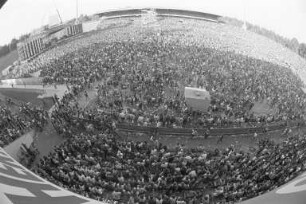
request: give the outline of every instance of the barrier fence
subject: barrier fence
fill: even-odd
[[[120,131],[131,132],[135,132],[151,134],[169,135],[188,136],[192,135],[193,130],[197,131],[199,135],[204,135],[209,128],[209,136],[232,135],[240,135],[258,133],[262,133],[274,131],[279,130],[283,130],[288,127],[301,127],[305,125],[304,121],[299,120],[297,121],[291,121],[283,122],[276,124],[259,127],[253,127],[243,128],[239,127],[235,128],[216,128],[210,127],[202,128],[196,129],[198,128],[170,128],[160,127],[162,128],[154,127],[150,127],[138,126],[130,124],[124,123],[117,124],[117,129]]]

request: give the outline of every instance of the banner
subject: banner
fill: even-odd
[[[185,87],[185,99],[188,106],[195,110],[206,112],[207,111],[210,104],[211,100],[209,92],[204,89],[189,87]]]
[[[43,179],[24,167],[16,161],[10,156],[0,147],[0,203],[3,204],[102,204],[105,202],[102,202],[90,199],[61,188]]]

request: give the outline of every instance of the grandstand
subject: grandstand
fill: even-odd
[[[222,16],[212,14],[194,11],[183,10],[181,9],[176,9],[154,8],[154,9],[157,14],[157,16],[171,17],[188,18],[205,20],[215,22],[222,22],[218,19]],[[99,16],[100,18],[107,19],[117,18],[128,17],[140,17],[144,11],[149,9],[150,10],[152,8],[141,8],[137,9],[126,9],[116,10],[104,11],[95,15]]]

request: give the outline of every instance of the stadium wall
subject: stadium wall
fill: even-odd
[[[83,32],[82,27],[83,27],[82,24],[77,24],[75,25],[67,25],[63,28],[49,35],[48,37],[49,41],[51,39],[57,38],[55,39],[59,40],[65,37],[70,37],[78,34]]]
[[[90,21],[82,23],[82,28],[83,32],[89,32],[95,30],[97,30],[98,26],[100,22],[101,21]]]
[[[22,42],[19,42],[17,45],[17,49],[20,62],[21,61],[28,59],[40,53],[45,47],[45,45],[43,41],[44,35],[40,35],[37,35],[30,37]]]
[[[23,78],[13,79],[9,79],[1,80],[1,84],[6,85],[10,85],[8,86],[15,85],[42,85],[42,82],[43,78],[41,77],[34,77],[36,78],[32,77],[34,78]]]

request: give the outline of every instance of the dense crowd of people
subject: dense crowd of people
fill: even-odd
[[[190,19],[166,18],[158,18],[159,29],[174,33],[183,32],[183,35],[177,35],[174,41],[178,39],[182,41],[189,38],[197,39],[196,40],[195,44],[213,48],[218,50],[227,51],[231,50],[232,51],[276,64],[289,67],[297,71],[305,77],[304,67],[306,66],[306,61],[302,58],[283,46],[268,39],[252,32],[246,32],[245,30],[226,24],[218,24],[200,20]],[[105,34],[102,39],[100,33],[97,35],[86,35],[86,39],[80,39],[72,44],[61,46],[57,46],[56,49],[52,49],[40,55],[27,66],[27,64],[21,69],[22,73],[39,69],[39,66],[51,60],[59,57],[83,47],[86,47],[89,39],[94,43],[116,38],[116,32],[123,33],[128,36],[133,35],[133,39],[137,39],[143,34],[136,31],[145,30],[139,18],[132,18],[127,18],[102,20],[99,26],[98,26]],[[123,39],[125,36],[120,35],[119,40]],[[255,41],[257,45],[253,45]]]
[[[304,116],[306,98],[303,89],[303,82],[290,69],[259,60],[235,54],[230,52],[226,53],[196,45],[191,42],[173,42],[173,34],[163,32],[159,34],[153,33],[146,33],[141,42],[133,40],[131,36],[128,40],[124,41],[96,43],[53,60],[41,67],[41,76],[45,77],[43,82],[51,84],[66,84],[70,87],[75,87],[79,90],[83,90],[95,81],[99,81],[97,89],[97,107],[103,114],[110,112],[115,123],[130,123],[143,126],[166,127],[176,128],[187,127],[204,127],[209,125],[222,126],[257,125],[255,124],[300,119]],[[211,95],[211,103],[207,112],[194,111],[185,104],[184,91],[185,86],[200,87],[205,88]],[[262,116],[255,115],[252,111],[253,104],[262,102],[263,100],[274,110],[273,114]],[[94,110],[90,115],[100,118],[99,112]]]
[[[273,189],[287,182],[305,170],[305,154],[306,140],[304,135],[299,137],[290,137],[280,144],[276,144],[268,140],[261,140],[255,153],[246,153],[242,151],[238,151],[231,147],[224,150],[207,151],[200,149],[188,149],[178,145],[175,149],[170,149],[158,142],[158,140],[147,142],[119,141],[112,134],[105,132],[97,135],[85,133],[78,134],[70,138],[47,157],[43,158],[37,171],[42,176],[59,185],[82,195],[99,200],[109,199],[121,203],[172,203],[176,204],[189,203],[232,203],[257,196]]]
[[[85,196],[99,200],[110,200],[115,203],[164,204],[231,203],[247,199],[269,191],[287,182],[306,169],[304,165],[306,138],[302,135],[288,138],[282,144],[276,144],[269,140],[260,140],[256,151],[252,153],[240,151],[231,146],[224,150],[209,151],[204,149],[192,149],[181,146],[171,149],[154,139],[146,142],[124,141],[117,138],[115,129],[118,122],[142,126],[177,128],[194,127],[198,128],[210,126],[226,127],[264,125],[284,121],[302,119],[305,113],[306,96],[302,89],[304,85],[300,78],[287,68],[264,61],[230,52],[224,52],[201,46],[201,39],[186,35],[185,31],[150,28],[146,30],[131,29],[124,27],[97,33],[90,37],[82,38],[61,46],[58,52],[52,51],[44,53],[32,71],[40,71],[44,84],[67,84],[68,93],[61,99],[54,97],[55,105],[51,114],[51,122],[58,132],[66,137],[65,143],[57,147],[48,157],[44,157],[36,169],[37,173],[58,185]],[[186,86],[205,88],[211,94],[211,102],[207,112],[194,111],[186,104],[183,91]],[[95,104],[89,109],[80,105],[77,97],[82,95],[89,101],[87,90],[96,89]],[[264,116],[255,115],[252,111],[253,106],[265,100],[274,112]],[[33,116],[33,120],[45,118],[44,114],[36,114],[25,108],[22,112]],[[43,127],[44,122],[35,122],[36,126]],[[47,59],[44,63],[43,56]]]
[[[0,106],[0,125],[1,129],[0,138],[0,147],[7,145],[19,137],[27,131],[32,129],[36,129],[41,132],[44,126],[45,126],[48,120],[48,113],[40,107],[36,107],[28,103],[24,103],[20,105],[18,111],[11,111],[9,106],[15,106],[11,100],[7,102],[10,104]]]

